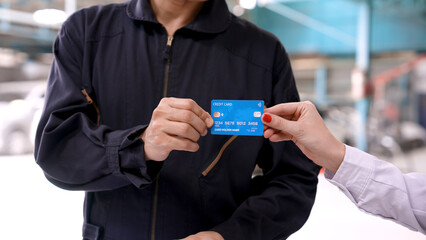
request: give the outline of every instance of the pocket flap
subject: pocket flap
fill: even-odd
[[[83,228],[83,240],[101,240],[101,236],[102,228],[98,226],[92,225],[94,224],[84,223]]]

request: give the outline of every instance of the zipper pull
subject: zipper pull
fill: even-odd
[[[164,56],[163,56],[166,61],[168,61],[170,56],[172,41],[173,43],[173,36],[168,36],[167,41],[166,47],[163,52]]]
[[[91,98],[85,89],[82,89],[81,91],[85,97],[87,102],[90,104],[94,103],[93,102],[92,98]]]
[[[167,42],[167,46],[171,46],[172,45],[173,37],[174,36],[168,36]]]
[[[92,99],[87,92],[86,89],[82,89],[81,91],[85,97],[87,102],[94,107],[97,115],[97,126],[101,125],[100,124],[100,111],[98,106],[97,105]]]

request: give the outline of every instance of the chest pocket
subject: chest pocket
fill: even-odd
[[[223,154],[223,153],[227,148],[227,147],[239,136],[235,135],[233,136],[224,143],[226,144],[223,145],[215,158],[209,165],[202,173],[202,174],[205,178],[217,164],[220,160]]]
[[[81,91],[85,97],[88,103],[88,104],[92,105],[94,109],[96,112],[96,123],[98,127],[100,124],[101,117],[99,107],[97,105],[89,95],[87,91],[83,88]]]

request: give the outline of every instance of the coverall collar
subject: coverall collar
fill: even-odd
[[[182,28],[184,28],[199,32],[208,33],[218,33],[224,31],[229,25],[231,21],[231,14],[229,11],[225,0],[207,0],[202,9],[194,21],[187,25]],[[127,8],[127,13],[130,18],[137,20],[145,21],[150,22],[159,23],[156,17],[148,0],[131,0]]]

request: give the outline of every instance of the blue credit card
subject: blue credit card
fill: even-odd
[[[263,136],[263,124],[261,120],[261,117],[264,111],[264,102],[260,100],[211,100],[211,115],[214,121],[214,125],[211,129],[211,134],[220,135],[238,135],[259,136]]]

